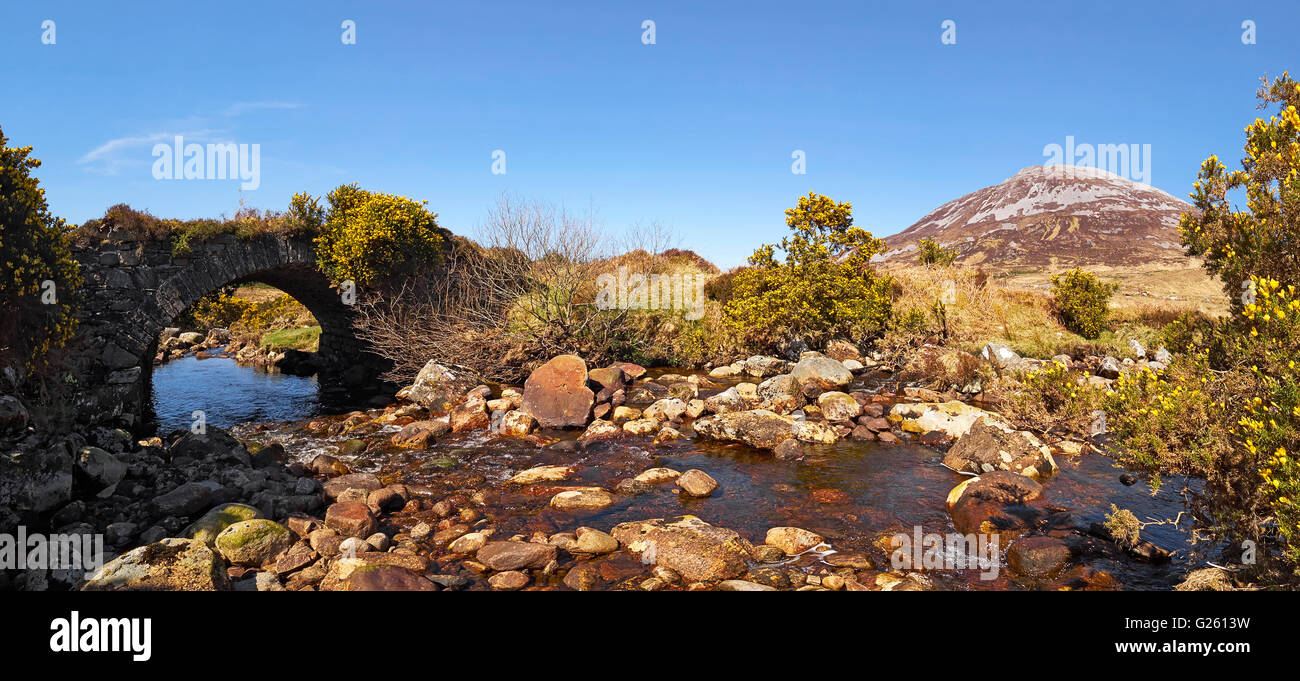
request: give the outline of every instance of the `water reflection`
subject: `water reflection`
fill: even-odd
[[[266,372],[240,366],[230,358],[197,359],[191,356],[175,360],[154,369],[152,381],[152,399],[158,432],[164,433],[176,429],[189,429],[194,421],[193,411],[203,410],[207,425],[225,428],[248,422],[284,421],[304,418],[319,413],[321,404],[319,385],[316,377],[305,377]]]

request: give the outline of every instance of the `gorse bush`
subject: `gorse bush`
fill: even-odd
[[[1231,456],[1228,440],[1234,406],[1227,382],[1210,374],[1206,354],[1179,354],[1161,374],[1146,367],[1121,375],[1105,393],[1102,405],[1107,415],[1107,425],[1114,444],[1114,458],[1125,466],[1153,473],[1152,485],[1159,488],[1162,475],[1214,476],[1216,467]]]
[[[1209,272],[1220,277],[1236,311],[1249,302],[1252,277],[1277,280],[1284,285],[1300,284],[1300,210],[1300,111],[1300,86],[1285,73],[1270,84],[1266,79],[1256,93],[1262,107],[1277,103],[1281,111],[1267,120],[1258,117],[1246,129],[1246,157],[1241,160],[1242,170],[1229,171],[1214,154],[1203,162],[1191,196],[1197,211],[1185,213],[1180,220],[1181,241],[1190,255],[1202,257]],[[1231,191],[1243,191],[1248,200],[1248,211],[1235,211],[1227,195]]]
[[[1257,94],[1263,107],[1276,103],[1281,110],[1267,120],[1258,117],[1247,129],[1242,170],[1230,171],[1213,155],[1203,163],[1191,196],[1197,210],[1183,214],[1179,228],[1188,254],[1203,257],[1207,270],[1222,279],[1234,311],[1228,321],[1211,328],[1188,327],[1188,336],[1207,346],[1189,367],[1174,363],[1164,377],[1139,376],[1137,385],[1121,384],[1107,410],[1114,425],[1118,416],[1123,454],[1131,465],[1204,476],[1207,481],[1196,522],[1220,539],[1258,541],[1265,562],[1278,557],[1286,567],[1281,579],[1296,579],[1300,558],[1300,470],[1294,458],[1300,447],[1300,386],[1296,374],[1300,353],[1300,305],[1296,288],[1300,280],[1300,120],[1300,86],[1285,73],[1270,83],[1265,79]],[[1227,192],[1241,190],[1248,199],[1246,210],[1234,210]]]
[[[412,274],[422,268],[436,263],[441,259],[449,234],[437,225],[436,215],[426,209],[425,204],[405,197],[363,190],[353,184],[340,186],[328,194],[329,210],[324,214],[313,201],[295,196],[292,212],[295,219],[310,224],[323,218],[316,241],[318,268],[335,283],[350,280],[365,287],[388,277]]]
[[[69,253],[66,223],[50,213],[43,190],[31,173],[40,166],[40,160],[30,157],[31,147],[12,148],[0,129],[0,281],[0,309],[4,310],[5,319],[0,324],[0,360],[19,362],[31,369],[44,363],[50,350],[67,342],[75,330],[74,306],[81,282],[79,267]]]
[[[1083,375],[1072,372],[1063,363],[1051,361],[1039,368],[1020,374],[1019,381],[1011,386],[997,391],[1003,415],[1018,428],[1035,431],[1047,435],[1063,436],[1088,432],[1089,427],[1095,419],[1094,412],[1100,407],[1101,396],[1098,390],[1088,385],[1083,379]]]
[[[315,325],[317,321],[302,304],[287,294],[256,301],[234,295],[229,289],[218,290],[202,298],[188,309],[177,321],[183,328],[203,332],[216,328],[227,328],[234,336],[260,339],[269,332]]]
[[[954,249],[945,248],[935,241],[928,239],[921,239],[918,245],[918,262],[924,266],[936,266],[945,267],[951,265],[959,253]]]
[[[776,245],[763,245],[748,258],[749,266],[735,275],[731,297],[725,307],[726,323],[742,342],[756,348],[771,348],[786,339],[799,338],[815,346],[836,338],[862,339],[878,334],[884,327],[891,309],[888,278],[876,274],[869,265],[870,257],[883,249],[884,242],[861,228],[853,227],[851,206],[811,192],[805,197],[800,197],[796,206],[786,211],[786,223],[793,233]],[[777,258],[778,247],[785,257]]]
[[[1061,275],[1052,275],[1052,286],[1053,306],[1066,328],[1088,339],[1096,339],[1104,329],[1109,315],[1109,299],[1118,288],[1117,285],[1103,282],[1094,274],[1075,268]]]

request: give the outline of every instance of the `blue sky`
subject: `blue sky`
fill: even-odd
[[[898,232],[940,204],[1044,161],[1043,146],[1063,143],[1151,144],[1152,185],[1185,198],[1201,160],[1213,153],[1236,165],[1246,126],[1255,116],[1257,78],[1300,67],[1300,2],[1069,3],[873,2],[420,2],[31,3],[5,0],[0,9],[0,126],[15,145],[33,145],[53,210],[78,223],[121,201],[172,218],[233,213],[241,197],[238,180],[160,182],[152,177],[153,143],[181,133],[187,141],[260,144],[261,186],[243,194],[249,206],[282,209],[296,190],[322,194],[342,182],[428,200],[443,226],[470,235],[502,190],[596,213],[610,231],[657,221],[674,230],[682,243],[724,266],[738,265],[759,243],[777,241],[785,231],[782,211],[809,190],[852,202],[857,223],[880,236]],[[957,44],[943,46],[941,22],[955,20]],[[791,173],[793,150],[806,152],[807,174]],[[506,152],[506,174],[491,174],[492,151]],[[356,22],[356,45],[340,42],[345,18]],[[41,44],[43,20],[55,21],[55,45]],[[1257,44],[1243,45],[1241,24],[1255,21]],[[655,21],[655,45],[641,43],[645,19]]]

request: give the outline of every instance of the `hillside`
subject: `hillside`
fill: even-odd
[[[1162,300],[1215,313],[1222,309],[1222,290],[1204,271],[1199,260],[1185,256],[1179,243],[1178,222],[1181,214],[1193,206],[1158,189],[1101,170],[1081,167],[1031,166],[997,185],[989,186],[943,204],[900,233],[885,238],[888,249],[875,260],[886,269],[916,262],[917,243],[926,237],[958,252],[956,265],[978,267],[1007,280],[1010,285],[1028,288],[1046,288],[1051,273],[1079,266],[1122,284],[1116,304]]]

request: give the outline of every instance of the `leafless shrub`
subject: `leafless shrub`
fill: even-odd
[[[598,271],[610,245],[591,215],[575,216],[552,205],[502,195],[478,233],[479,243],[458,239],[439,270],[412,277],[368,297],[358,305],[357,331],[380,354],[395,363],[389,378],[408,382],[429,359],[471,372],[487,380],[507,382],[520,380],[537,362],[560,353],[576,353],[595,363],[607,359],[627,343],[623,311],[598,311],[594,304]]]

